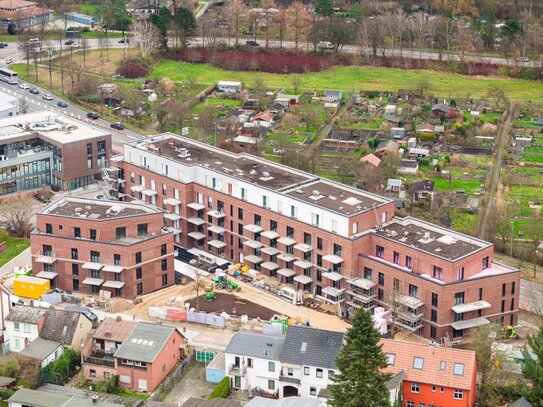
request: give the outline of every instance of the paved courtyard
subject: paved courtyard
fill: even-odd
[[[214,385],[206,382],[205,369],[205,365],[202,363],[197,363],[192,367],[191,367],[175,386],[172,389],[163,401],[166,403],[173,403],[178,405],[182,405],[187,400],[191,397],[202,398],[207,398],[214,388]]]

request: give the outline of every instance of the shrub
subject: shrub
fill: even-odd
[[[0,399],[2,400],[6,400],[10,398],[14,393],[14,390],[7,388],[0,388]]]
[[[147,69],[139,64],[129,62],[124,64],[117,69],[117,73],[123,76],[123,77],[133,79],[147,76],[149,72]]]
[[[118,375],[114,375],[109,379],[96,385],[96,390],[100,392],[108,393],[113,394],[118,390],[119,377]]]
[[[210,394],[209,399],[223,398],[227,398],[229,396],[230,392],[230,379],[227,375],[218,383],[212,393]]]

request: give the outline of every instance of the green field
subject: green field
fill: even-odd
[[[533,147],[525,147],[523,150],[522,160],[528,162],[530,162],[543,163],[543,147],[531,146]]]
[[[7,237],[5,239],[7,246],[6,250],[0,253],[0,267],[4,265],[23,251],[30,246],[30,239],[23,239]]]
[[[446,97],[482,97],[486,95],[490,87],[495,86],[501,87],[511,99],[528,100],[543,100],[543,83],[534,81],[520,80],[505,78],[474,78],[455,74],[423,71],[409,71],[386,68],[364,67],[335,67],[324,71],[315,73],[301,74],[301,90],[314,90],[337,89],[348,91],[366,90],[371,91],[396,91],[400,89],[414,88],[419,81],[424,78],[429,78],[431,83],[431,91],[438,95]],[[263,79],[266,86],[277,89],[291,87],[292,78],[295,74],[287,75],[249,72],[229,71],[217,68],[204,64],[194,64],[172,61],[165,61],[158,64],[149,76],[153,78],[167,77],[175,81],[184,81],[193,80],[200,83],[211,84],[220,80],[241,81],[247,84],[253,84],[257,77]]]
[[[543,196],[541,193],[541,188],[539,187],[518,185],[511,185],[509,190],[507,194],[507,199],[517,201],[519,202],[512,205],[513,213],[515,216],[528,217],[532,216],[534,210],[529,207],[529,201],[539,204],[543,203]]]
[[[480,181],[468,179],[452,179],[450,187],[449,186],[449,180],[445,178],[439,178],[435,177],[430,179],[435,182],[435,191],[444,191],[449,192],[453,191],[462,190],[467,194],[473,194],[473,192],[481,187],[481,185],[484,185],[484,181]]]
[[[240,101],[236,100],[227,99],[213,98],[209,98],[204,102],[197,103],[194,107],[191,112],[193,114],[198,115],[202,109],[206,105],[210,105],[216,107],[222,104],[224,107],[219,111],[219,115],[225,115],[228,111],[230,107],[241,106]]]

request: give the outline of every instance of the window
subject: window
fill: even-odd
[[[390,366],[394,366],[395,361],[395,357],[396,355],[392,353],[386,353],[385,355],[387,360],[387,364]]]
[[[167,263],[167,259],[162,259],[161,262],[161,269],[162,271],[166,271],[168,266]]]
[[[50,223],[46,223],[46,234],[52,234],[52,225]]]
[[[73,279],[73,291],[79,291],[79,280],[77,279]]]
[[[409,285],[409,296],[416,298],[418,298],[418,287],[414,285],[410,284]]]
[[[92,377],[96,377],[96,370],[94,369],[90,369],[90,376]]]
[[[277,221],[273,220],[270,220],[270,230],[274,232],[277,232]]]
[[[162,276],[162,286],[164,287],[168,285],[168,276],[169,275],[165,274],[163,275]]]
[[[92,240],[96,240],[97,234],[96,229],[90,229],[90,239]]]
[[[275,370],[275,362],[271,361],[269,361],[268,364],[268,371],[270,372],[274,372]]]
[[[502,296],[505,296],[506,294],[506,283],[503,283],[502,286]]]
[[[304,232],[304,244],[311,245],[312,243],[312,235],[308,233]]]
[[[71,251],[71,257],[73,260],[77,260],[78,258],[78,249],[76,248],[72,248]]]
[[[332,219],[334,220],[332,220],[332,225],[331,230],[333,233],[337,233],[337,220]]]
[[[442,268],[437,266],[434,266],[433,271],[433,277],[436,279],[441,280],[442,278]]]
[[[317,240],[317,248],[318,250],[322,250],[323,246],[323,243],[322,238],[318,237]]]
[[[142,283],[138,283],[137,286],[137,295],[142,295],[143,291],[143,288]]]
[[[431,312],[431,322],[437,322],[437,310],[432,309]]]
[[[406,256],[405,260],[406,262],[405,266],[407,267],[405,268],[412,269],[412,258],[410,256]]]
[[[253,360],[252,358],[248,358],[247,361],[247,366],[248,368],[252,368],[253,366]]]
[[[393,254],[393,261],[395,264],[399,264],[399,260],[400,254],[398,252],[394,251]]]
[[[306,366],[305,368],[304,366],[304,375],[306,375],[306,376],[310,374],[310,368]]]
[[[79,268],[77,263],[73,263],[72,266],[72,275],[79,275]]]
[[[501,311],[502,313],[505,312],[505,300],[502,300],[501,303]]]
[[[92,251],[90,252],[91,262],[96,262],[96,263],[100,262],[100,252],[94,251]]]
[[[464,302],[464,292],[458,292],[460,293],[455,293],[455,303],[456,305],[465,303]]]
[[[483,287],[479,288],[479,300],[482,300],[483,298],[483,288],[481,288]]]
[[[147,224],[138,224],[137,229],[138,236],[140,236],[147,235],[148,231],[147,226]]]
[[[381,246],[377,245],[376,248],[376,257],[383,258],[384,258],[384,248]]]
[[[20,326],[19,322],[14,322],[14,330],[16,331],[20,331]]]
[[[457,275],[456,277],[457,281],[460,281],[464,279],[464,267],[462,267],[457,270]]]
[[[513,280],[511,288],[511,295],[514,295],[515,293],[515,283]]]
[[[318,226],[320,225],[320,215],[315,213],[312,213],[311,215],[312,223],[313,225]]]
[[[430,336],[432,339],[436,339],[437,334],[437,330],[435,326],[430,326]]]
[[[399,291],[400,289],[400,280],[396,278],[394,278],[393,281],[393,288],[395,291]]]
[[[384,273],[380,272],[378,274],[378,284],[382,286],[384,286],[385,282],[385,277]]]
[[[440,389],[440,393],[444,393],[444,387],[441,387]]]
[[[317,395],[317,391],[316,387],[310,387],[310,394],[311,396],[315,396]]]
[[[290,207],[290,216],[293,218],[297,218],[298,213],[297,209],[298,208],[292,205]]]
[[[483,270],[488,268],[489,266],[489,257],[487,256],[483,258],[482,263],[482,268]]]
[[[512,311],[514,310],[514,306],[515,302],[514,298],[511,299],[510,310]]]
[[[436,386],[432,386],[432,392],[436,392],[436,388],[437,390]]]
[[[411,392],[414,393],[419,393],[420,391],[420,385],[417,383],[411,383]]]
[[[163,256],[167,254],[167,244],[165,243],[161,245],[161,256]]]
[[[358,222],[354,222],[352,225],[352,234],[357,234],[358,232]]]
[[[316,377],[319,378],[323,378],[323,369],[317,368],[316,371]]]
[[[416,369],[422,370],[424,366],[424,358],[415,356],[413,360],[413,368]]]
[[[137,268],[136,269],[136,279],[141,279],[142,277],[142,269],[143,268],[139,267]]]
[[[126,227],[117,227],[116,230],[116,239],[126,238]]]
[[[455,389],[454,392],[454,399],[457,400],[462,400],[463,398],[463,390]]]
[[[372,269],[367,267],[364,267],[364,278],[371,281],[372,279]]]
[[[264,195],[263,196],[263,200],[262,204],[264,208],[270,208],[270,200],[268,196]]]
[[[439,370],[441,371],[445,371],[446,369],[446,361],[442,361],[444,360],[440,361],[440,365]]]
[[[338,244],[334,243],[333,247],[333,251],[334,255],[339,256],[341,257],[342,253],[342,246]]]
[[[242,208],[238,208],[238,218],[239,220],[243,220],[243,210]]]
[[[80,227],[74,227],[74,237],[77,238],[81,238],[81,231]]]
[[[454,363],[453,370],[453,374],[456,375],[463,376],[464,374],[464,364],[462,363]]]
[[[247,200],[247,190],[245,188],[241,188],[241,199],[243,200]]]
[[[273,380],[268,380],[268,390],[272,390],[271,391],[275,390],[275,381]]]
[[[436,293],[432,293],[432,297],[431,302],[432,306],[437,307],[438,305],[438,294]]]
[[[142,254],[141,252],[137,252],[136,254],[135,252],[135,263],[138,264],[142,262]]]
[[[379,301],[383,301],[384,299],[384,290],[380,288],[378,290],[378,299]]]
[[[286,228],[286,236],[292,238],[293,238],[294,234],[294,229],[292,227],[288,226]]]
[[[406,407],[416,407],[414,402],[410,401],[406,401]]]

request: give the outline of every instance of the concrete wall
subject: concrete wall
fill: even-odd
[[[4,265],[5,266],[0,267],[0,276],[3,276],[7,274],[12,273],[15,267],[21,267],[28,266],[32,265],[31,252],[30,246],[22,252],[17,256]]]

